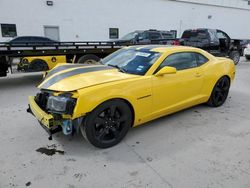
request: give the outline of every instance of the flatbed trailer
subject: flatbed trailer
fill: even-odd
[[[98,61],[98,59],[102,58],[114,52],[119,49],[125,46],[118,45],[114,42],[86,41],[83,42],[60,42],[32,44],[28,43],[12,45],[8,43],[0,43],[0,77],[7,76],[7,73],[10,72],[12,73],[12,59],[16,57],[23,58],[21,57],[42,56],[50,56],[65,55],[68,63],[82,63],[87,60],[93,60]]]
[[[12,59],[16,57],[22,58],[23,57],[46,56],[53,56],[66,55],[66,63],[77,63],[96,62],[110,54],[126,46],[133,45],[138,45],[136,44],[126,43],[106,41],[84,41],[82,42],[54,42],[50,43],[42,42],[36,42],[36,44],[28,43],[16,44],[4,43],[0,43],[0,77],[7,76],[8,71],[9,72],[13,73],[12,64]],[[147,42],[143,45],[152,44],[158,44],[167,45],[172,44],[175,39],[155,39]]]

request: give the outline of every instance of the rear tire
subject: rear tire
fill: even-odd
[[[207,103],[209,106],[214,107],[218,107],[222,105],[223,105],[227,98],[229,92],[230,86],[230,81],[228,77],[224,76],[217,81],[217,82],[214,87],[210,97]]]
[[[233,60],[235,65],[237,65],[239,63],[240,59],[240,52],[236,51],[231,51],[229,55],[230,59],[232,59]]]
[[[96,147],[101,148],[106,148],[111,147],[117,144],[124,138],[132,124],[132,113],[129,106],[123,101],[118,99],[113,99],[115,100],[110,100],[103,103],[97,107],[91,112],[88,114],[81,127],[81,131],[86,140]]]
[[[98,63],[100,60],[101,59],[97,56],[92,54],[89,54],[85,55],[79,58],[77,62],[77,64],[92,64],[96,65],[94,64],[100,64]]]

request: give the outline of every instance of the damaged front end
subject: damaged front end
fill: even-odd
[[[29,107],[26,112],[32,113],[38,120],[41,126],[47,131],[49,135],[49,139],[52,139],[52,135],[58,132],[62,131],[66,135],[74,135],[74,133],[79,131],[79,128],[82,123],[83,117],[72,119],[74,110],[77,100],[77,98],[74,93],[68,92],[57,92],[59,93],[48,91],[42,91],[34,97],[30,96],[29,99]]]

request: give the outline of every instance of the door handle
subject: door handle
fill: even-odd
[[[195,72],[195,77],[201,77],[202,75],[202,74],[197,72],[196,74]]]

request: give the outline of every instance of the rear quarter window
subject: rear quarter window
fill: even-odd
[[[197,53],[194,54],[196,54],[197,64],[199,66],[200,66],[208,62],[209,61],[206,57],[201,54]]]

